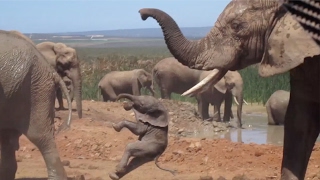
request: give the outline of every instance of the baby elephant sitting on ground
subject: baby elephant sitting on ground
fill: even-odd
[[[126,111],[133,109],[137,122],[133,122],[126,120],[120,122],[116,124],[113,124],[113,128],[118,132],[125,127],[131,131],[134,134],[139,136],[138,141],[131,143],[127,145],[121,160],[119,164],[116,167],[116,171],[109,174],[109,177],[114,180],[118,180],[133,170],[142,165],[146,163],[154,160],[157,167],[163,170],[171,172],[174,176],[174,171],[169,170],[161,168],[157,163],[158,159],[165,150],[168,144],[168,114],[166,108],[161,104],[159,100],[151,96],[136,96],[128,94],[120,94],[116,99],[127,98],[132,102],[125,102],[123,106]],[[135,157],[128,163],[130,157]]]

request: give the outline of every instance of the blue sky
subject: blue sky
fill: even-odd
[[[142,8],[157,8],[166,12],[174,18],[180,27],[192,27],[213,26],[218,16],[231,0],[39,0],[35,1],[23,0],[0,0],[0,29],[5,30],[18,30],[24,33],[40,33],[81,31],[100,30],[122,29],[145,28],[158,28],[159,26],[155,20],[149,18],[145,21],[141,20],[138,10]]]

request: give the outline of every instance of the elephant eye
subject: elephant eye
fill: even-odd
[[[238,31],[242,29],[242,24],[237,22],[233,22],[231,25],[231,27],[234,31]]]

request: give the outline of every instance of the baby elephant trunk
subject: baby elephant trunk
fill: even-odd
[[[175,175],[176,171],[174,170],[167,169],[160,167],[158,163],[159,161],[158,160],[161,155],[161,154],[155,157],[155,164],[159,169],[169,172],[173,175]]]
[[[140,100],[135,96],[134,96],[130,94],[122,93],[118,95],[116,101],[120,100],[121,99],[126,98],[133,102],[134,104],[139,105],[140,104]],[[131,109],[130,107],[129,111]]]

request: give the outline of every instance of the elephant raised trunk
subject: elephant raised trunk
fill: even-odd
[[[229,67],[233,64],[230,63],[236,53],[232,48],[223,50],[230,52],[223,54],[222,53],[214,55],[208,51],[213,48],[215,48],[214,45],[219,45],[227,43],[229,42],[215,42],[213,37],[220,37],[221,33],[217,28],[213,28],[208,35],[200,40],[194,41],[188,40],[182,33],[180,29],[174,19],[164,12],[158,9],[148,8],[144,8],[139,10],[142,20],[146,20],[148,17],[152,17],[158,22],[162,29],[164,36],[164,38],[169,50],[178,61],[192,69],[207,70],[213,70],[216,68],[218,68],[214,71],[206,78],[198,84],[198,85],[182,94],[183,96],[188,95],[193,96],[197,93],[200,93],[205,91],[220,80],[224,76],[227,71],[225,70],[221,72],[221,70]],[[208,59],[212,59],[217,58],[222,59],[219,61],[205,61]]]
[[[192,42],[185,38],[180,29],[176,23],[169,15],[162,11],[158,9],[149,8],[145,8],[139,10],[142,20],[146,20],[149,16],[153,18],[158,22],[162,29],[164,35],[165,41],[170,51],[183,65],[192,66],[192,62],[191,59],[194,59],[193,55],[196,55],[196,53],[193,53],[200,50],[198,45],[197,42]],[[179,50],[184,47],[188,47],[188,51],[186,52],[179,51]]]
[[[140,100],[139,96],[135,96],[130,94],[124,93],[120,93],[122,94],[119,94],[116,100],[117,101],[124,98],[128,99],[134,103],[132,104],[129,103],[125,104],[124,108],[128,111],[128,110],[132,109],[133,106],[136,110],[137,110],[142,113],[146,113],[144,112],[146,111],[142,110],[147,108],[142,106],[144,105]]]

